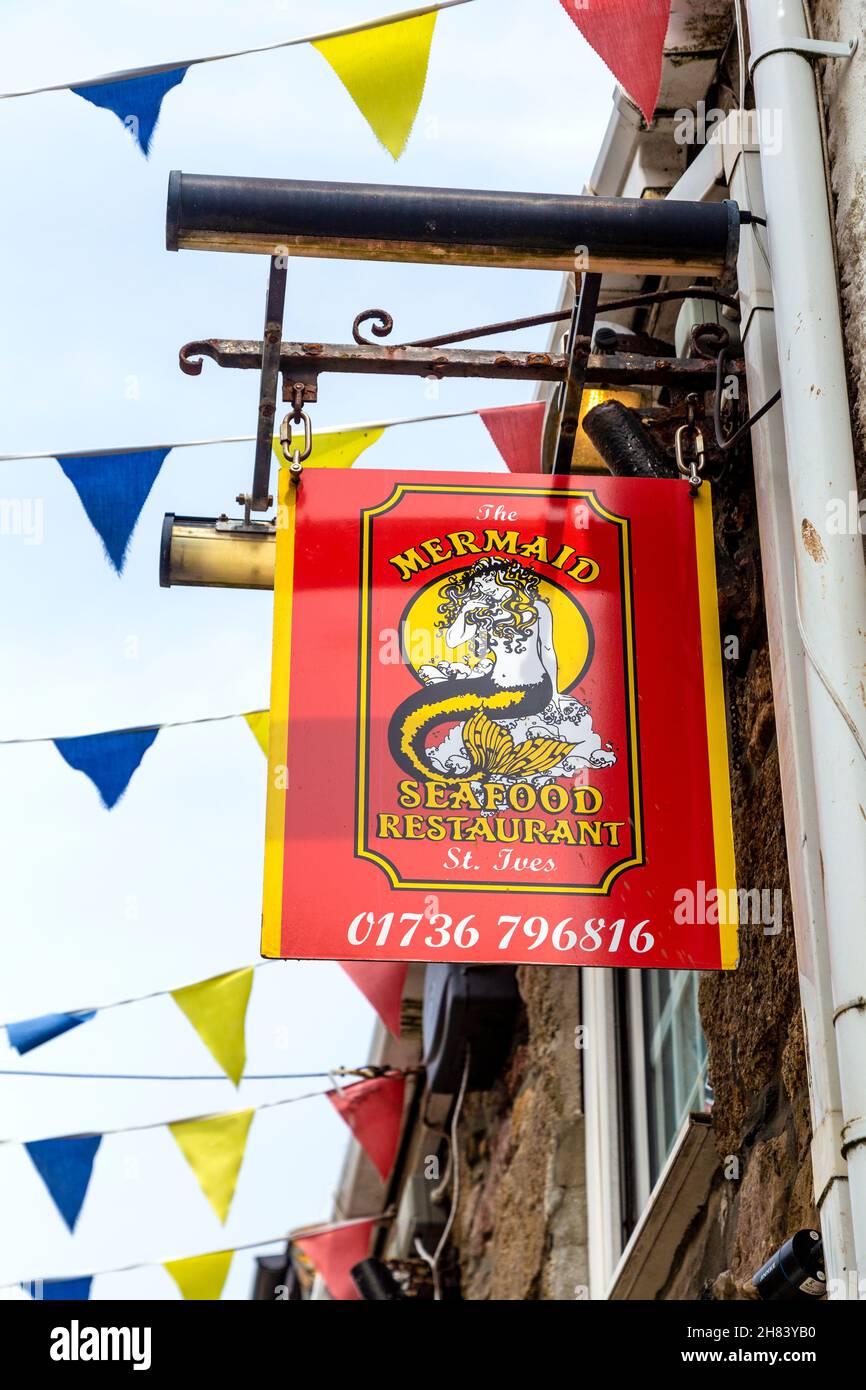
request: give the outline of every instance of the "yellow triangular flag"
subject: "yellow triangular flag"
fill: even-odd
[[[245,1018],[252,982],[253,967],[247,967],[171,992],[174,999],[191,1023],[215,1059],[234,1083],[238,1086],[246,1061],[245,1038]]]
[[[383,426],[378,428],[356,429],[314,435],[311,455],[304,461],[304,467],[325,468],[350,468],[363,451],[378,440],[384,432]],[[284,467],[286,463],[278,435],[273,438],[273,451],[280,465]]]
[[[437,14],[432,12],[359,32],[317,42],[313,44],[331,66],[380,141],[396,160],[403,151],[415,120],[425,86],[430,50]]]
[[[248,1110],[201,1119],[171,1123],[168,1127],[190,1165],[203,1191],[221,1222],[225,1223],[231,1204],[254,1110]]]
[[[269,746],[269,725],[270,717],[269,710],[246,713],[244,718],[266,757],[268,756]]]
[[[232,1259],[233,1251],[229,1250],[190,1258],[165,1262],[163,1266],[174,1280],[186,1300],[201,1300],[218,1301],[221,1295]]]

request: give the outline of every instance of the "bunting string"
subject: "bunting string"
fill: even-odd
[[[74,1009],[0,1024],[6,1030],[9,1044],[22,1055],[105,1012],[163,997],[171,997],[183,1011],[228,1077],[237,1085],[243,1072],[245,1057],[244,1037],[246,1010],[254,970],[282,964],[274,959],[261,961],[175,989],[160,990],[85,1009]],[[379,1012],[381,1001],[376,998],[376,989],[388,991],[391,1013],[399,1012],[399,999],[405,979],[405,968],[398,963],[366,963],[367,975],[355,963],[346,963],[350,967],[347,973]],[[220,1074],[197,1075],[90,1073],[5,1069],[0,1075],[129,1080],[223,1080]],[[268,1080],[289,1079],[285,1074],[248,1074],[244,1079]],[[340,1075],[373,1074],[368,1068],[341,1070]],[[307,1078],[334,1075],[328,1072],[302,1074]],[[300,1073],[290,1079],[303,1079]]]
[[[117,116],[147,158],[165,95],[183,81],[191,67],[305,45],[313,47],[326,60],[384,148],[396,159],[402,154],[414,124],[426,84],[432,38],[439,12],[471,0],[439,0],[432,4],[317,33],[243,49],[133,68],[83,79],[0,93],[0,101],[65,90]],[[650,122],[659,96],[671,0],[565,0],[560,0],[562,7]]]
[[[437,3],[394,13],[352,25],[259,46],[123,70],[88,78],[9,92],[0,92],[0,100],[4,100],[115,83],[216,62],[294,47],[319,43],[363,33],[404,21],[437,13],[442,10],[471,2],[471,0],[437,0]]]
[[[108,1003],[66,1010],[61,1014],[44,1016],[49,1017],[80,1016],[83,1021],[89,1020],[96,1014],[172,995],[176,992],[171,989],[162,989],[113,1001]],[[238,970],[246,969],[254,970],[282,963],[275,960],[259,960],[246,967],[237,967]],[[221,975],[194,982],[192,987],[209,983],[212,979],[220,979]],[[10,1023],[0,1023],[0,1029],[18,1026],[17,1021]],[[232,971],[223,974],[236,973]]]
[[[173,997],[228,1078],[238,1085],[245,1067],[245,1019],[254,970],[279,962],[264,960],[177,989],[156,991],[91,1008],[56,1012],[3,1024],[10,1045],[22,1055],[94,1018],[95,1014],[165,996]],[[343,968],[395,1036],[399,1036],[400,1004],[407,966],[397,963],[344,962]],[[5,1069],[0,1075],[129,1080],[224,1080],[219,1074],[198,1075],[91,1073]],[[285,1074],[252,1074],[245,1079],[288,1079]],[[307,1073],[315,1077],[324,1073]]]
[[[156,725],[125,728],[73,736],[40,736],[1,739],[0,747],[53,743],[65,762],[76,771],[84,773],[96,789],[105,809],[110,810],[122,799],[145,754],[163,729],[185,727],[244,719],[261,750],[267,755],[267,742],[269,713],[266,709],[236,714],[199,717],[191,720],[171,721]]]
[[[0,1136],[0,1147],[14,1145],[29,1145],[35,1143],[59,1143],[79,1138],[100,1139],[122,1134],[142,1132],[179,1125],[232,1118],[239,1114],[254,1113],[269,1109],[278,1108],[320,1097],[331,1097],[350,1096],[355,1088],[350,1086],[337,1091],[331,1087],[302,1094],[259,1103],[242,1111],[207,1112],[165,1120],[107,1128],[84,1135],[80,1133],[53,1135],[38,1139],[27,1139],[14,1136]],[[347,1076],[361,1076],[365,1069],[361,1067],[353,1069],[337,1067],[327,1071],[290,1075],[287,1079],[314,1077],[325,1079]],[[418,1068],[396,1068],[388,1068],[384,1076],[358,1081],[357,1086],[368,1086],[373,1081],[399,1080],[413,1074],[417,1074]]]
[[[328,31],[227,53],[206,55],[184,61],[149,65],[110,74],[0,94],[1,100],[65,90],[117,116],[147,158],[165,95],[185,79],[190,67],[304,45],[314,47],[328,63],[382,145],[396,161],[402,154],[412,130],[424,91],[435,24],[441,10],[464,4],[471,0],[438,0],[438,3]]]
[[[322,1096],[328,1099],[386,1182],[396,1158],[403,1118],[406,1072],[395,1068],[380,1076],[364,1079],[344,1088],[314,1091],[300,1096],[284,1097],[238,1110],[108,1128],[96,1132],[55,1135],[37,1139],[0,1137],[0,1146],[23,1146],[69,1232],[73,1234],[89,1188],[95,1161],[105,1138],[166,1128],[175,1141],[220,1223],[227,1221],[245,1154],[250,1128],[256,1114]]]
[[[46,450],[26,453],[0,453],[0,462],[30,461],[53,459],[97,458],[107,456],[119,457],[144,452],[193,448],[256,442],[256,435],[241,435],[143,445],[75,451]],[[482,414],[484,409],[475,408],[462,410],[329,426],[316,426],[315,436],[330,436],[361,431],[383,430],[408,425],[431,423]]]
[[[100,538],[106,555],[118,576],[122,574],[139,517],[168,454],[177,449],[252,442],[253,436],[235,436],[85,452],[34,452],[0,455],[0,463],[54,459],[73,487],[89,519]],[[482,420],[510,472],[539,472],[541,468],[541,444],[545,406],[543,402],[530,402],[510,406],[456,411],[316,430],[307,468],[349,468],[389,428],[477,415]],[[286,463],[277,437],[272,446],[279,465]]]
[[[222,715],[204,716],[186,720],[168,721],[149,726],[134,726],[97,732],[89,735],[46,735],[29,737],[0,739],[0,746],[64,742],[80,737],[97,738],[131,734],[158,732],[164,729],[188,727],[204,724],[226,722],[238,719],[248,720],[254,716],[269,713],[266,709],[244,712],[236,712]],[[136,1002],[132,1000],[120,1002]]]
[[[393,1220],[394,1208],[389,1208],[381,1213],[303,1227],[278,1236],[235,1244],[222,1250],[205,1252],[198,1255],[155,1261],[140,1261],[118,1266],[106,1267],[93,1271],[56,1277],[39,1276],[0,1285],[0,1289],[27,1288],[43,1285],[89,1281],[104,1275],[121,1274],[149,1268],[158,1268],[188,1260],[203,1259],[276,1245],[284,1245],[306,1238],[351,1228],[368,1223],[383,1225]]]
[[[161,1082],[182,1081],[186,1082],[223,1081],[227,1080],[226,1076],[216,1073],[196,1075],[51,1071],[20,1069],[0,1069],[0,1076],[60,1079],[107,1080],[141,1080]],[[244,1074],[243,1081],[307,1080],[340,1077],[365,1077],[369,1071],[369,1067],[350,1068],[338,1067],[320,1072]]]

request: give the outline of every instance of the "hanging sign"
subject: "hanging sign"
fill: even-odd
[[[270,957],[565,964],[710,969],[736,965],[736,894],[709,485],[694,499],[683,481],[312,470],[295,486],[283,468],[278,521],[263,954]]]

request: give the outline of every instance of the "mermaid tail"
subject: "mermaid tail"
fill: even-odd
[[[545,772],[557,764],[573,750],[574,744],[542,736],[532,737],[517,745],[508,731],[497,726],[483,711],[478,711],[463,729],[463,741],[473,760],[473,768],[469,775],[510,777],[518,780]]]
[[[536,737],[516,746],[508,731],[497,728],[494,721],[522,717],[538,713],[550,703],[552,686],[546,674],[542,681],[532,685],[507,688],[495,685],[489,677],[446,681],[437,687],[434,699],[426,689],[416,692],[398,707],[389,725],[389,748],[397,764],[412,777],[454,784],[492,775],[517,777],[537,774],[554,766],[575,746],[558,740]],[[446,720],[464,721],[463,740],[471,761],[469,769],[460,775],[445,775],[433,769],[425,753],[425,741],[431,730]]]

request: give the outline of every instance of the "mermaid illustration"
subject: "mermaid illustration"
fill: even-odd
[[[527,564],[487,555],[451,577],[441,586],[438,625],[449,648],[468,647],[468,660],[423,664],[417,672],[426,685],[399,705],[389,725],[389,746],[397,764],[411,776],[450,783],[485,780],[547,780],[576,772],[582,767],[607,767],[616,761],[615,753],[602,747],[586,707],[573,698],[560,695],[551,608],[539,591],[539,575]],[[430,736],[444,723],[452,726],[435,746],[427,747]]]

